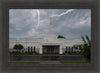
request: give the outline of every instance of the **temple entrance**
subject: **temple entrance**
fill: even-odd
[[[59,45],[46,45],[42,46],[43,48],[43,54],[59,54]]]

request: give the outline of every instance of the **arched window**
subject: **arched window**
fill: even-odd
[[[28,53],[31,52],[29,51],[30,47],[28,45]]]
[[[33,49],[34,49],[34,53],[35,51],[35,47],[36,49],[35,45]]]
[[[31,47],[31,53],[32,51],[32,45]]]
[[[32,45],[31,48],[32,50]]]
[[[30,48],[28,45],[28,50]]]
[[[69,45],[69,47],[69,54],[70,52],[71,50]]]
[[[68,47],[66,46],[65,50],[67,54]]]

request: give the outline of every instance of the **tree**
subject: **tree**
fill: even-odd
[[[81,36],[84,38],[82,38],[84,42],[84,46],[83,47],[84,49],[83,54],[85,58],[86,56],[87,60],[89,60],[90,61],[91,54],[90,56],[91,52],[90,53],[91,45],[91,41],[87,35],[84,36],[86,37]]]
[[[17,50],[18,53],[20,50],[24,48],[23,45],[19,44],[15,44],[13,48],[13,49]]]
[[[81,37],[84,42],[84,44],[76,45],[72,46],[76,49],[80,48],[79,49],[81,50],[81,54],[83,54],[85,58],[89,61],[90,61],[90,56],[91,58],[90,51],[91,45],[91,41],[87,35],[84,36],[86,37],[82,36]]]
[[[59,34],[57,38],[62,38],[66,39],[64,36],[60,35]]]

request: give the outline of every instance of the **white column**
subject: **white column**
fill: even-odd
[[[40,47],[39,54],[43,54],[43,50],[42,47]]]
[[[26,45],[26,50],[28,48],[27,45],[27,39],[25,39]]]
[[[62,47],[61,45],[59,49],[59,54],[63,54]]]

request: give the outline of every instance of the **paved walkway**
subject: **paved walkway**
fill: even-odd
[[[40,61],[40,64],[61,64],[60,61]]]

